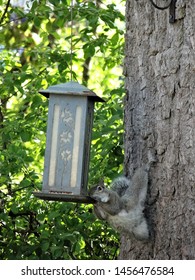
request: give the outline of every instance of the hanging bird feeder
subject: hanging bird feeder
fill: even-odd
[[[49,107],[47,129],[47,133],[45,157],[42,192],[35,192],[34,195],[42,199],[49,200],[65,201],[76,202],[91,203],[92,199],[87,196],[88,175],[90,148],[91,136],[95,102],[104,102],[104,100],[99,97],[92,91],[76,82],[71,81],[67,83],[51,86],[46,90],[41,90],[40,93],[49,99]]]

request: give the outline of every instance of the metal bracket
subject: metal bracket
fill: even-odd
[[[169,23],[174,23],[176,20],[175,14],[176,10],[176,4],[177,0],[170,0],[169,4],[168,4],[164,6],[158,6],[155,2],[154,0],[149,0],[155,8],[156,8],[160,10],[164,10],[169,8]]]
[[[169,7],[169,21],[170,23],[174,23],[176,20],[175,14],[176,10],[176,4],[177,0],[172,0]]]

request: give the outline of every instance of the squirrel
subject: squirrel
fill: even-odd
[[[107,188],[102,184],[92,187],[89,191],[89,196],[95,200],[94,208],[94,212],[97,217],[102,220],[106,220],[114,229],[121,233],[125,232],[139,240],[149,240],[149,231],[147,222],[143,212],[147,193],[148,181],[148,174],[149,168],[146,164],[145,166],[137,169],[131,180],[130,180],[123,176],[115,179],[112,183],[110,189]]]

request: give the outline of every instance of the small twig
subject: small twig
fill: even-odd
[[[0,20],[0,25],[2,23],[7,13],[10,3],[11,0],[8,0],[3,14]]]

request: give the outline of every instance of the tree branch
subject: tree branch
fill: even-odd
[[[91,59],[91,57],[88,57],[85,61],[83,65],[83,70],[82,85],[83,83],[86,87],[87,86],[89,78],[89,67]]]

